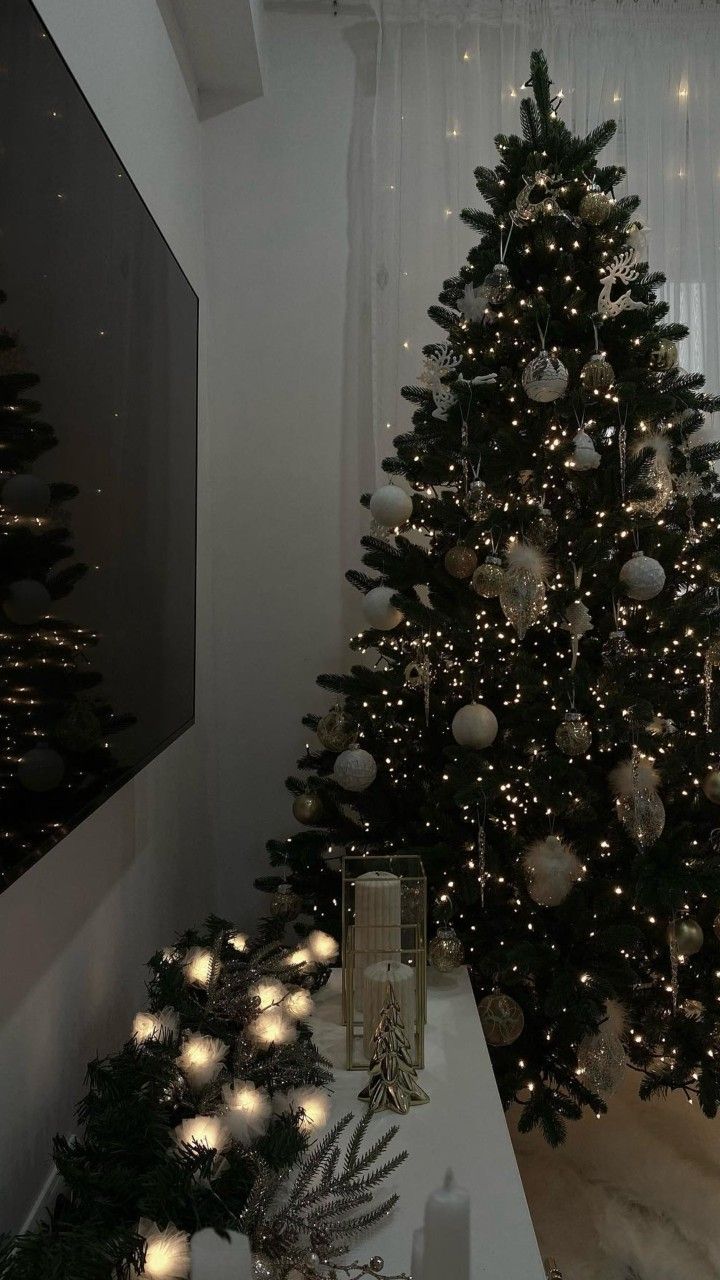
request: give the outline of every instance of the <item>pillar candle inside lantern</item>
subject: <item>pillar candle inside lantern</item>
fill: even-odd
[[[391,873],[382,871],[372,871],[356,877],[354,903],[355,909],[354,930],[355,963],[354,982],[356,993],[356,1002],[360,1007],[363,997],[363,983],[365,968],[379,962],[399,963],[401,948],[401,882],[399,877]]]
[[[373,1051],[373,1036],[380,1020],[382,1009],[386,999],[388,981],[392,983],[407,1038],[414,1056],[415,1052],[416,1010],[416,972],[411,966],[395,962],[379,961],[365,969],[363,981],[363,1047],[366,1057],[371,1058]]]

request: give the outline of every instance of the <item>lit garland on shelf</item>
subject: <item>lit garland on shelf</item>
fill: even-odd
[[[365,570],[346,575],[363,594],[382,587],[393,611],[379,614],[383,627],[354,635],[350,647],[365,658],[346,675],[321,675],[377,767],[377,776],[348,801],[335,776],[333,751],[311,742],[299,765],[311,778],[287,781],[295,795],[309,785],[323,805],[319,826],[267,846],[316,921],[334,928],[337,917],[340,856],[402,849],[423,856],[438,905],[450,901],[479,999],[504,991],[524,1015],[522,1034],[492,1052],[505,1105],[520,1101],[522,1127],[541,1126],[551,1143],[562,1141],[566,1119],[607,1106],[587,1055],[615,1061],[606,1021],[613,1000],[625,1009],[621,1041],[644,1096],[681,1088],[711,1115],[720,1103],[720,954],[720,848],[713,843],[720,792],[720,731],[713,720],[714,670],[720,663],[720,485],[713,465],[720,453],[706,420],[720,405],[678,362],[675,344],[688,333],[655,296],[663,276],[646,268],[633,197],[615,198],[624,171],[596,163],[615,126],[603,123],[586,138],[574,138],[560,120],[543,55],[535,54],[530,81],[534,95],[521,103],[524,137],[499,137],[499,165],[475,174],[490,211],[465,210],[462,218],[483,237],[430,311],[446,338],[428,347],[421,383],[402,390],[414,407],[412,430],[395,438],[396,454],[383,463],[390,479],[402,477],[412,508],[382,488],[364,499],[380,516],[363,542]],[[460,706],[482,702],[498,720],[497,738],[482,751],[455,744],[450,726]],[[622,761],[631,761],[630,790],[615,801],[609,774]],[[535,578],[527,556],[518,575],[517,547],[534,546],[548,564]],[[491,556],[495,567],[474,586],[468,572]],[[660,777],[657,792],[640,783],[645,763]],[[532,900],[539,869],[547,899]],[[258,885],[272,891],[279,881],[268,875]]]
[[[358,1230],[377,1222],[394,1206],[396,1196],[375,1204],[373,1189],[405,1159],[405,1153],[385,1155],[397,1131],[387,1128],[366,1148],[367,1115],[354,1127],[344,1154],[338,1145],[353,1117],[347,1115],[324,1134],[330,1119],[329,1064],[320,1056],[305,1020],[314,1004],[303,983],[318,982],[319,968],[286,982],[290,949],[281,942],[282,927],[268,923],[258,939],[237,947],[238,933],[226,922],[212,917],[200,932],[190,931],[150,961],[149,1007],[134,1017],[131,1039],[118,1054],[89,1064],[89,1090],[78,1111],[83,1131],[76,1140],[56,1139],[54,1160],[64,1188],[44,1225],[19,1237],[0,1237],[0,1273],[4,1280],[44,1280],[52,1274],[77,1280],[109,1280],[120,1275],[145,1280],[190,1276],[190,1236],[205,1227],[243,1232],[274,1280],[283,1280],[299,1267],[305,1275],[327,1274]],[[333,952],[333,940],[317,930],[315,951]],[[277,1035],[274,1019],[282,1019],[283,1035]],[[381,1267],[359,1274],[381,1274]]]

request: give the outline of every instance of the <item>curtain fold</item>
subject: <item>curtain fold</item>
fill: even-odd
[[[705,373],[711,391],[720,386],[719,278],[720,240],[720,123],[716,58],[720,29],[720,5],[682,0],[445,0],[373,0],[380,28],[374,127],[373,176],[373,276],[372,341],[375,457],[377,466],[390,451],[393,436],[410,422],[410,408],[398,394],[402,384],[417,381],[422,346],[443,336],[426,314],[446,277],[457,273],[475,235],[458,220],[461,207],[483,205],[472,179],[474,167],[496,163],[495,134],[519,132],[518,109],[532,49],[544,48],[556,88],[563,90],[562,117],[571,129],[584,134],[608,116],[618,120],[617,136],[603,154],[603,162],[623,164],[628,175],[616,194],[638,193],[643,201],[638,215],[650,226],[650,264],[666,273],[670,318],[688,322],[693,331],[681,350],[681,363]]]

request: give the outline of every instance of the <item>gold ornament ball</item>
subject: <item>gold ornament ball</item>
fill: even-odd
[[[430,943],[428,951],[430,962],[435,969],[440,972],[448,972],[462,966],[464,959],[464,947],[453,928],[439,929],[435,937]]]
[[[720,804],[720,771],[712,768],[706,775],[702,783],[702,789],[705,796],[712,804]]]
[[[653,788],[639,787],[634,794],[619,796],[616,802],[618,819],[632,840],[642,849],[646,849],[656,842],[662,833],[665,823],[665,809],[661,799]]]
[[[612,386],[615,380],[614,370],[608,361],[599,352],[592,355],[583,367],[580,376],[584,388],[588,391],[602,393],[608,391]]]
[[[528,629],[541,615],[545,606],[546,594],[544,583],[524,567],[519,566],[504,572],[499,595],[500,605],[508,621],[516,628],[519,638],[523,639]]]
[[[578,712],[568,712],[564,720],[558,727],[555,734],[556,745],[566,755],[570,758],[586,754],[592,742],[592,733],[589,727]]]
[[[478,1010],[483,1030],[487,1043],[493,1047],[504,1047],[513,1044],[520,1036],[524,1028],[524,1015],[522,1009],[514,999],[504,993],[496,991],[483,998],[479,1003]]]
[[[657,370],[668,371],[676,367],[678,363],[679,357],[678,349],[674,341],[666,338],[661,338],[652,353],[652,364]]]
[[[472,578],[472,586],[479,596],[486,598],[498,597],[503,582],[504,572],[501,559],[494,555],[488,555],[483,564],[476,569]]]
[[[666,937],[670,947],[674,944],[680,956],[689,957],[695,954],[701,949],[704,939],[704,935],[701,925],[692,917],[686,917],[668,925]]]
[[[317,726],[316,733],[321,744],[325,749],[339,753],[352,745],[357,736],[357,723],[340,707],[334,707],[322,717]]]
[[[444,558],[444,566],[449,575],[457,579],[466,579],[471,577],[477,567],[477,555],[473,549],[466,546],[458,545],[449,549]]]
[[[272,897],[270,905],[270,913],[275,919],[292,920],[298,916],[302,908],[302,898],[295,891],[290,884],[284,883],[279,885]]]
[[[304,825],[313,825],[318,821],[323,811],[322,801],[319,796],[313,793],[304,793],[294,798],[292,809],[293,815],[297,821]]]
[[[599,226],[605,223],[612,209],[613,201],[606,193],[598,190],[591,190],[584,195],[580,203],[578,212],[582,220],[592,226]]]

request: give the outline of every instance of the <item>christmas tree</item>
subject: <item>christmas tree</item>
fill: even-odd
[[[4,673],[0,725],[0,888],[4,888],[65,834],[122,772],[109,747],[108,736],[132,723],[132,717],[114,715],[109,705],[94,692],[103,678],[88,665],[88,651],[99,637],[57,615],[56,602],[69,594],[88,569],[72,559],[73,552],[64,504],[76,496],[77,487],[60,481],[50,484],[30,470],[37,459],[57,444],[54,430],[39,417],[40,405],[31,395],[39,377],[29,370],[16,335],[3,328],[0,332],[0,438],[3,444],[0,477],[0,532],[3,538],[0,565],[0,665]]]
[[[411,1106],[429,1101],[428,1095],[419,1085],[400,1009],[392,982],[388,979],[378,1025],[373,1036],[369,1082],[359,1095],[360,1100],[368,1102],[372,1111],[389,1110],[405,1115]]]
[[[714,1116],[720,1095],[716,1050],[720,863],[715,841],[720,799],[720,737],[712,678],[720,660],[718,478],[712,464],[720,454],[707,419],[720,402],[703,392],[703,377],[680,368],[676,343],[688,334],[656,294],[665,276],[650,269],[638,198],[616,193],[625,172],[597,161],[616,128],[611,121],[578,138],[563,124],[543,53],[534,53],[520,136],[498,136],[499,164],[475,172],[486,210],[464,210],[462,217],[481,237],[429,313],[447,336],[426,349],[422,380],[403,394],[415,406],[411,430],[398,437],[384,471],[401,480],[365,497],[376,526],[363,541],[366,571],[346,575],[363,594],[367,629],[351,643],[365,658],[346,675],[322,675],[318,683],[342,699],[330,714],[306,717],[320,744],[300,762],[305,778],[289,778],[296,815],[308,828],[268,849],[316,920],[332,928],[338,914],[338,858],[344,852],[403,850],[422,856],[436,901],[443,903],[464,946],[504,1103],[521,1103],[520,1128],[540,1126],[552,1144],[587,1107],[599,1114],[626,1064],[636,1071],[643,1098],[681,1088]]]

